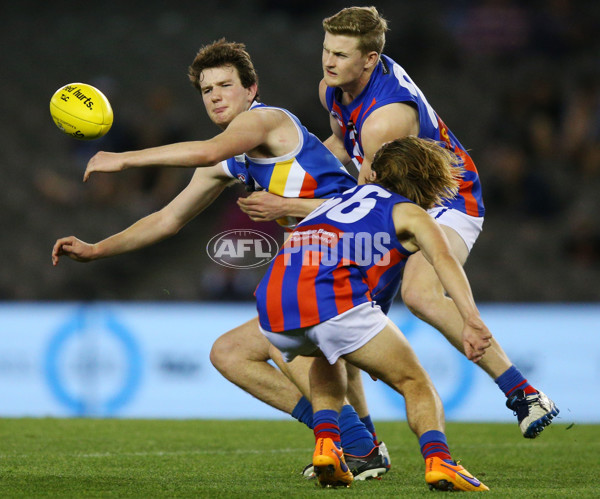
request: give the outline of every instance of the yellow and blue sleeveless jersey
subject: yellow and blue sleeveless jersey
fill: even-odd
[[[356,181],[334,155],[325,147],[321,141],[304,127],[296,116],[282,108],[272,107],[256,102],[250,107],[258,112],[262,109],[277,109],[287,114],[295,125],[298,132],[299,143],[295,149],[284,156],[273,158],[252,158],[245,154],[231,158],[222,162],[223,169],[227,175],[240,181],[253,188],[264,189],[271,193],[285,197],[304,198],[330,198],[356,185]]]
[[[340,314],[362,303],[374,301],[387,313],[400,284],[402,269],[411,253],[401,245],[397,238],[392,215],[393,205],[412,201],[372,183],[355,187],[332,199],[328,200],[306,217],[291,234],[271,264],[255,292],[261,327],[267,331],[280,332],[316,325]]]
[[[345,148],[356,167],[360,169],[364,156],[361,140],[361,132],[363,124],[373,111],[383,106],[393,103],[408,103],[415,106],[418,110],[420,130],[419,137],[431,139],[442,143],[461,158],[464,171],[458,195],[454,198],[445,200],[443,204],[475,217],[484,217],[484,207],[480,182],[477,170],[472,159],[458,140],[433,109],[421,91],[410,78],[404,69],[389,57],[381,55],[380,61],[373,72],[367,85],[359,95],[348,105],[341,104],[342,89],[327,87],[326,98],[328,110],[338,123],[344,135]]]

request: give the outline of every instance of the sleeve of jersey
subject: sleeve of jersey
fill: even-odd
[[[236,162],[234,158],[230,158],[223,161],[222,160],[221,165],[225,174],[232,178],[239,178],[239,174],[243,174],[246,172],[241,172],[239,164]]]

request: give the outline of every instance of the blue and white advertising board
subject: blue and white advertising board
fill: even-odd
[[[0,417],[75,417],[280,419],[288,416],[256,400],[223,378],[209,362],[210,346],[217,337],[253,317],[256,311],[252,304],[82,303],[55,304],[45,303],[0,303]],[[562,422],[600,423],[600,305],[492,305],[479,306],[484,319],[508,355],[534,386],[546,392],[560,406]],[[415,318],[401,306],[396,305],[390,316],[406,335],[432,378],[442,398],[448,421],[514,421],[514,416],[504,405],[505,398],[491,378],[455,350],[437,331]],[[364,382],[372,417],[377,420],[405,420],[403,399],[380,381],[375,382],[365,375]]]

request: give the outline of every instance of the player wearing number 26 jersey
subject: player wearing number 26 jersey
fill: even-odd
[[[325,202],[302,221],[291,234],[257,287],[256,294],[260,325],[265,331],[280,332],[319,324],[365,302],[380,301],[388,308],[399,284],[401,271],[407,258],[411,253],[402,246],[395,235],[392,211],[394,204],[412,202],[404,197],[389,191],[378,185],[370,184],[352,188],[341,195]]]
[[[444,205],[458,210],[471,216],[484,217],[484,208],[478,172],[472,159],[458,140],[433,109],[421,91],[410,78],[403,68],[390,58],[382,54],[379,62],[373,72],[367,85],[358,96],[347,105],[341,103],[341,89],[329,86],[326,91],[326,102],[329,112],[336,120],[343,132],[345,150],[359,170],[364,157],[361,141],[361,130],[364,122],[372,112],[383,106],[400,102],[414,105],[418,109],[419,123],[419,137],[431,139],[442,143],[462,159],[464,172],[458,195],[454,198],[445,200]]]

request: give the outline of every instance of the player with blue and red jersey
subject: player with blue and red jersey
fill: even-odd
[[[261,327],[268,331],[277,332],[311,326],[336,316],[362,303],[375,300],[382,288],[397,287],[405,261],[412,252],[405,249],[397,239],[389,237],[393,230],[391,211],[395,204],[410,200],[375,186],[353,187],[340,196],[326,202],[301,222],[287,240],[256,290]],[[368,215],[357,220],[342,215],[343,211],[354,205],[351,212],[355,215],[361,210],[368,211]],[[376,201],[380,198],[389,200],[385,204]]]
[[[433,109],[421,91],[399,64],[382,54],[388,24],[373,7],[349,7],[322,21],[325,32],[322,55],[323,77],[320,86],[320,100],[329,113],[333,135],[325,142],[344,164],[352,161],[360,168],[359,184],[369,178],[371,163],[376,152],[386,142],[411,135],[433,139],[460,157],[463,174],[458,195],[427,211],[438,221],[444,231],[454,254],[461,264],[465,263],[472,247],[482,229],[484,210],[478,174],[471,157]],[[430,263],[419,251],[407,259],[403,274],[401,292],[404,303],[414,314],[437,329],[458,349],[463,344],[461,318],[454,301],[448,298],[445,289]],[[521,431],[526,438],[535,438],[559,411],[554,403],[544,394],[533,387],[513,364],[496,340],[483,359],[476,359],[463,349],[467,357],[477,362],[497,384],[507,397],[506,405],[516,413]]]
[[[458,260],[464,264],[482,229],[484,211],[478,174],[471,158],[402,67],[383,54],[387,22],[374,7],[349,7],[322,21],[325,32],[322,55],[323,78],[319,88],[320,99],[329,116],[333,134],[324,142],[343,164],[354,163],[359,169],[359,185],[369,178],[372,160],[377,150],[387,142],[410,135],[435,140],[460,157],[463,173],[459,193],[428,211],[442,227]],[[401,287],[402,299],[411,312],[438,330],[458,349],[463,343],[461,318],[454,302],[450,300],[431,264],[418,252],[409,257],[404,268]],[[512,363],[497,341],[493,339],[493,346],[482,360],[463,352],[492,378],[507,397],[506,405],[515,412],[521,431],[526,438],[535,438],[559,411],[552,400],[532,386]],[[277,198],[267,193],[257,193],[239,205],[255,220],[270,220],[287,214],[304,215],[315,208],[301,199],[292,200]],[[352,400],[353,405],[360,407],[364,401]]]
[[[348,391],[344,376],[346,364],[337,362],[340,357],[386,383],[405,397],[408,424],[418,438],[426,468],[425,479],[430,488],[480,491],[489,489],[460,465],[452,460],[444,432],[444,414],[439,396],[406,339],[373,300],[382,274],[388,273],[391,282],[398,279],[406,257],[421,250],[456,303],[463,320],[463,336],[466,350],[480,358],[490,346],[492,336],[480,317],[462,267],[452,252],[441,228],[425,211],[444,196],[458,192],[460,172],[453,164],[458,158],[434,142],[414,137],[405,137],[385,144],[375,156],[368,185],[358,186],[324,203],[299,224],[273,262],[256,290],[257,306],[262,332],[281,353],[287,363],[298,355],[315,355],[310,374],[310,388],[316,444],[312,464],[321,486],[350,485],[353,479],[342,453],[338,415]]]
[[[367,84],[353,100],[346,105],[342,88],[326,86],[325,95],[326,107],[341,129],[345,149],[360,173],[365,156],[361,141],[361,132],[364,122],[378,109],[389,104],[404,103],[416,108],[418,116],[418,137],[428,138],[439,142],[461,157],[464,171],[458,195],[450,199],[444,200],[444,206],[451,207],[474,217],[484,217],[484,208],[478,172],[472,159],[458,140],[433,109],[422,92],[414,83],[402,67],[386,55],[381,54],[379,61],[373,70]]]

